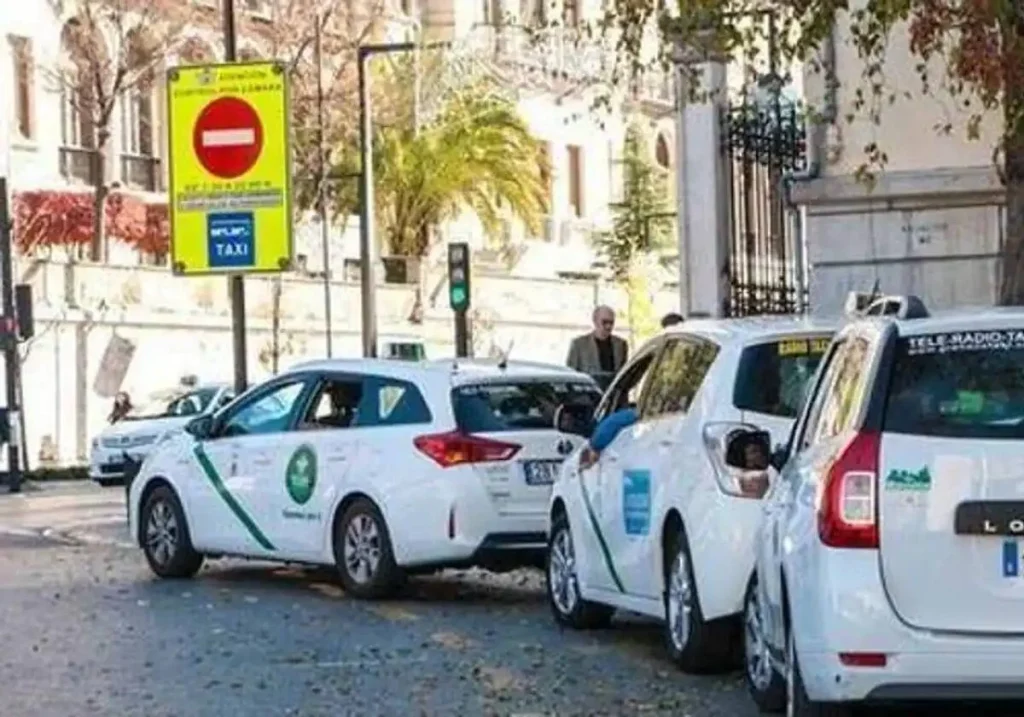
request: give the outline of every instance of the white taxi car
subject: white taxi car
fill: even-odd
[[[766,426],[775,440],[784,441],[836,325],[789,317],[692,321],[669,329],[642,347],[613,381],[596,413],[595,423],[626,406],[636,406],[638,421],[618,434],[592,467],[580,469],[580,453],[568,460],[552,493],[547,577],[549,601],[557,622],[579,628],[606,625],[616,607],[664,619],[668,648],[674,660],[687,671],[726,668],[739,660],[739,621],[744,591],[753,569],[755,535],[760,524],[763,469],[750,472],[755,479],[727,465],[727,446],[733,433],[751,422]],[[759,447],[765,460],[771,451],[767,436]]]
[[[788,461],[766,501],[766,518],[758,544],[757,570],[746,600],[747,645],[746,676],[752,694],[764,711],[787,711],[795,717],[850,715],[851,706],[866,700],[1024,699],[1024,415],[1024,310],[987,309],[930,316],[916,297],[878,300],[866,313],[886,316],[858,320],[841,331],[828,351],[788,448]]]
[[[199,386],[193,390],[175,391],[171,397],[161,399],[131,412],[123,419],[105,429],[92,440],[89,464],[89,477],[103,486],[119,484],[124,481],[129,462],[140,463],[161,440],[180,430],[190,421],[198,416],[212,413],[229,402],[235,396],[234,391],[229,385]]]
[[[251,389],[216,414],[193,421],[184,434],[165,441],[145,462],[129,490],[129,524],[153,571],[164,578],[195,575],[205,556],[237,555],[263,559],[337,565],[344,588],[356,597],[381,597],[395,589],[406,572],[476,565],[498,570],[543,563],[549,490],[563,460],[582,441],[552,428],[555,409],[565,400],[599,401],[601,395],[591,378],[564,368],[522,363],[494,363],[454,360],[419,363],[361,359],[306,363]]]

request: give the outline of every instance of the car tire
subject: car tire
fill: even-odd
[[[369,499],[361,498],[350,504],[336,523],[333,543],[336,566],[343,586],[347,594],[359,599],[379,599],[396,594],[405,578],[395,561],[387,526],[377,506]]]
[[[663,626],[666,644],[671,658],[683,671],[696,674],[723,671],[734,666],[736,654],[736,639],[734,621],[722,620],[710,622],[704,620],[693,574],[692,563],[684,528],[680,527],[669,539],[666,552],[665,588],[663,599],[665,610]]]
[[[153,490],[146,499],[140,514],[140,540],[145,557],[152,571],[161,578],[175,579],[190,578],[199,572],[205,557],[194,549],[185,515],[177,495],[169,486],[163,485]]]
[[[785,675],[779,673],[772,664],[763,625],[763,611],[757,588],[757,577],[756,572],[749,583],[744,600],[743,625],[743,654],[744,678],[748,691],[762,713],[781,713],[785,711],[787,702],[787,688]]]
[[[786,717],[851,717],[853,713],[851,706],[845,703],[834,703],[813,701],[808,697],[801,673],[792,629],[788,629],[786,649],[786,682],[787,702]]]
[[[568,518],[564,513],[559,513],[552,522],[545,559],[545,579],[548,602],[556,623],[562,626],[580,630],[603,628],[609,626],[615,608],[585,600],[580,595],[571,530]]]

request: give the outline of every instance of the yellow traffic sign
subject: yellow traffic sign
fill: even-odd
[[[168,70],[168,105],[171,249],[171,266],[176,275],[277,272],[290,267],[293,253],[290,183],[289,115],[286,67],[281,62],[255,62],[176,67]]]

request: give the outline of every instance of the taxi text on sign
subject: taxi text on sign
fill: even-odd
[[[291,213],[287,75],[281,62],[257,62],[178,67],[168,71],[171,250],[173,272],[184,275],[271,272],[287,269],[291,263],[293,246]]]

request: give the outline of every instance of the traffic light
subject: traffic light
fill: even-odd
[[[468,244],[463,242],[449,244],[448,251],[448,270],[450,307],[457,312],[466,312],[470,306],[470,253]]]

